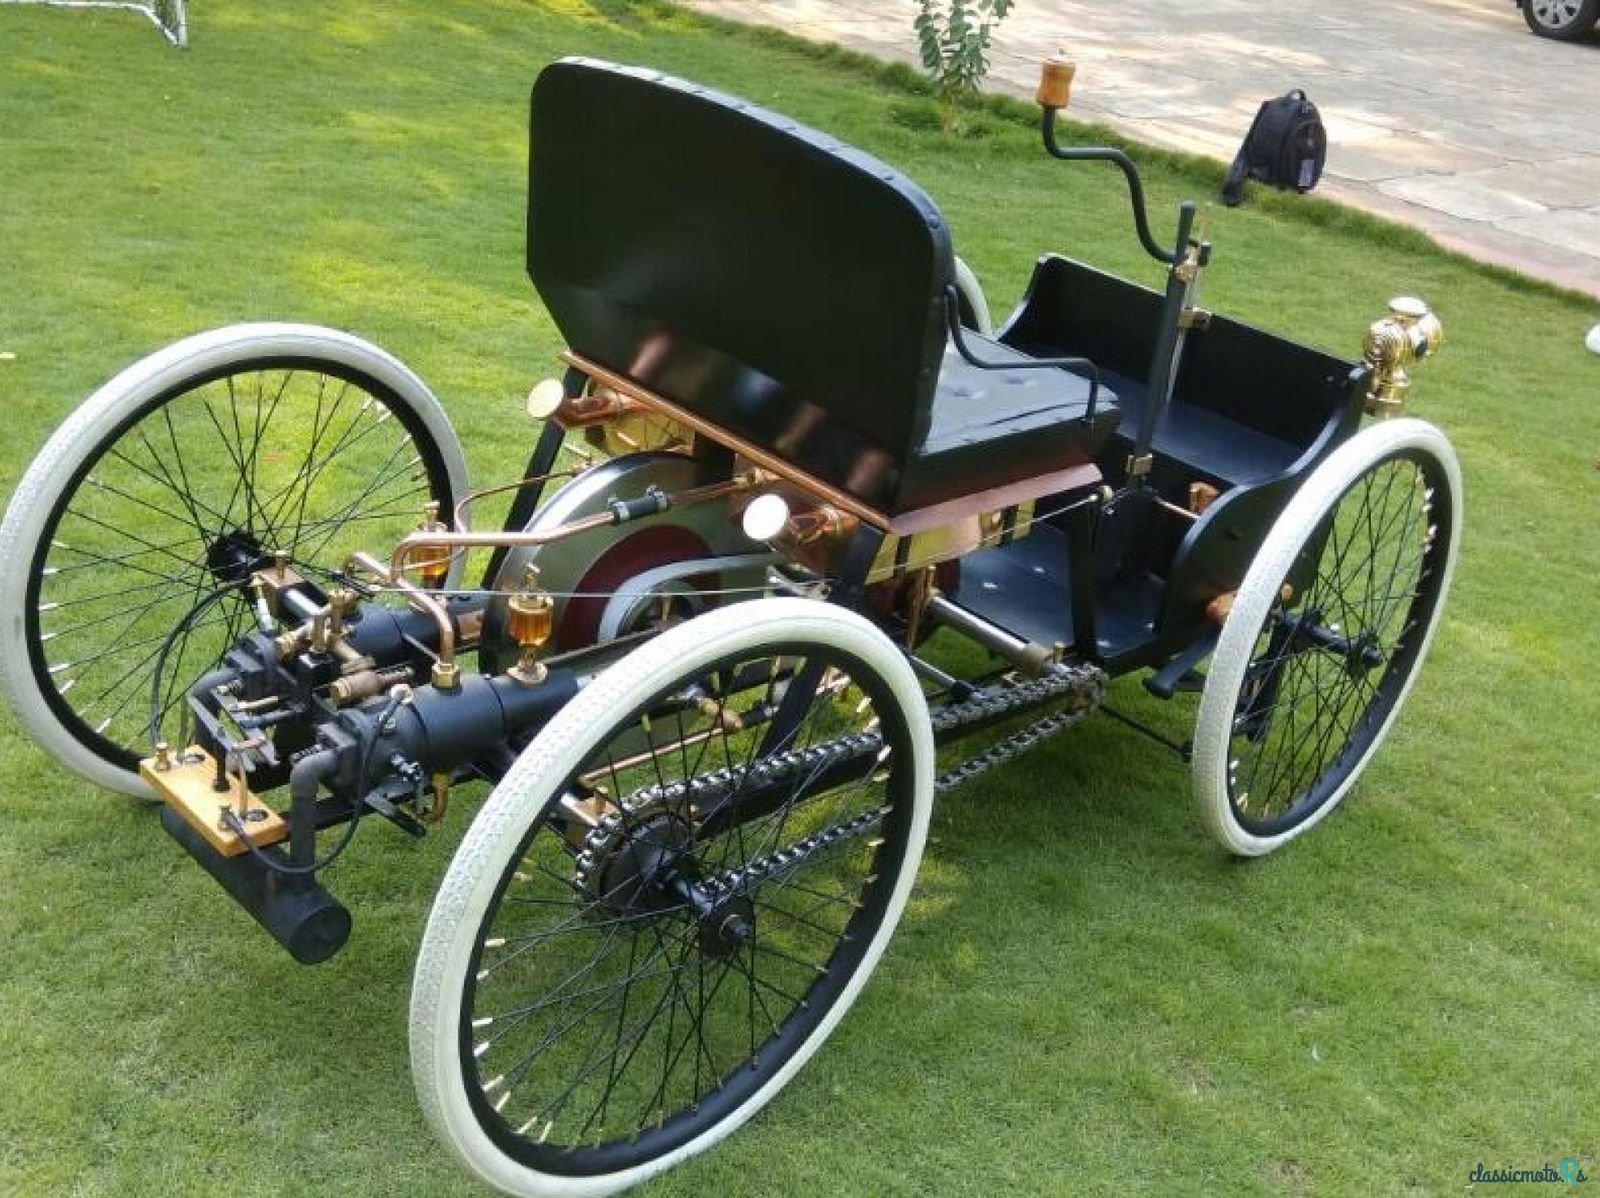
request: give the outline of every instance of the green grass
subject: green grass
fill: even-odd
[[[1461,1190],[1475,1163],[1529,1167],[1575,1155],[1600,1174],[1600,922],[1592,877],[1600,853],[1599,668],[1600,362],[1580,346],[1596,307],[1440,252],[1419,237],[1325,205],[1272,198],[1215,214],[1209,305],[1344,354],[1394,293],[1424,294],[1443,314],[1450,345],[1419,377],[1415,408],[1447,429],[1463,457],[1468,498],[1466,545],[1446,625],[1401,727],[1346,809],[1278,857],[1241,867],[1209,848],[1187,803],[1186,769],[1111,722],[1101,720],[940,807],[914,906],[876,979],[833,1041],[772,1108],[723,1148],[658,1182],[652,1193],[1441,1192]],[[999,309],[1020,293],[1035,254],[1052,247],[1151,282],[1113,174],[1047,163],[1014,105],[986,108],[957,140],[930,132],[931,103],[896,72],[649,6],[469,0],[414,4],[211,1],[194,9],[192,50],[174,53],[133,16],[0,9],[0,354],[7,435],[0,449],[0,490],[8,492],[57,421],[112,371],[179,335],[244,318],[300,318],[359,331],[402,355],[447,401],[479,482],[511,477],[530,433],[519,399],[561,348],[521,266],[527,88],[543,62],[574,51],[660,66],[779,108],[879,154],[921,182],[943,207]],[[430,1193],[469,1188],[422,1127],[406,1067],[405,1010],[409,970],[429,901],[463,820],[419,845],[374,827],[329,880],[357,916],[351,946],[326,967],[297,968],[134,806],[59,774],[5,717],[0,755],[0,1061],[0,1191],[33,1193]],[[1155,213],[1215,188],[1215,168],[1146,153]],[[1117,699],[1181,737],[1193,706],[1158,707],[1125,682]]]

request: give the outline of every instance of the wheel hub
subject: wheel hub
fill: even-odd
[[[577,882],[595,903],[602,919],[686,910],[694,914],[701,951],[722,959],[738,951],[755,935],[755,906],[740,888],[708,882],[695,854],[696,842],[693,826],[673,810],[663,808],[625,820],[614,818],[592,832],[579,859]]]
[[[267,558],[255,537],[245,530],[235,529],[218,537],[207,550],[206,566],[221,584],[241,585],[257,570],[266,564]]]
[[[1369,629],[1354,637],[1347,636],[1338,624],[1325,623],[1320,611],[1313,609],[1289,621],[1289,629],[1297,647],[1312,648],[1324,650],[1342,658],[1347,672],[1352,678],[1359,677],[1384,664],[1387,659],[1374,632]]]

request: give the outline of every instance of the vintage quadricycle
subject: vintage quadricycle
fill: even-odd
[[[547,67],[534,87],[527,268],[568,344],[565,378],[532,389],[532,453],[523,479],[474,491],[445,411],[414,373],[370,343],[309,325],[247,325],[187,338],[119,373],[63,424],[19,485],[0,529],[4,691],[25,728],[66,767],[111,790],[160,799],[164,829],[300,962],[324,961],[346,941],[352,919],[322,880],[362,825],[380,819],[414,837],[448,819],[452,787],[491,781],[440,887],[420,949],[411,1001],[412,1066],[427,1119],[474,1173],[510,1193],[598,1195],[706,1149],[768,1102],[831,1032],[882,955],[911,890],[935,795],[979,776],[1094,712],[1109,678],[1138,671],[1156,696],[1200,692],[1189,755],[1200,818],[1230,853],[1268,853],[1330,813],[1382,742],[1427,652],[1449,583],[1462,523],[1459,467],[1445,437],[1403,413],[1410,367],[1438,349],[1441,326],[1422,302],[1403,298],[1367,330],[1362,360],[1334,357],[1200,308],[1196,294],[1211,251],[1185,204],[1169,248],[1151,235],[1136,171],[1120,151],[1058,147],[1059,70],[1049,63],[1041,93],[1045,145],[1058,159],[1111,161],[1127,174],[1139,240],[1166,269],[1165,291],[1148,290],[1053,253],[1039,259],[1023,302],[998,331],[932,200],[885,164],[773,113],[659,74],[574,58]],[[499,530],[472,518],[492,495],[510,511]]]

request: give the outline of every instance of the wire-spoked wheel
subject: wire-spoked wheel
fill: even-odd
[[[765,1104],[827,1037],[873,970],[903,910],[925,839],[932,789],[932,738],[925,700],[903,656],[883,634],[853,612],[801,599],[763,599],[719,610],[670,629],[612,667],[558,714],[520,757],[471,826],[438,893],[419,955],[411,1006],[412,1064],[429,1121],[475,1174],[508,1192],[541,1195],[601,1194],[630,1185],[716,1143]]]
[[[278,553],[304,577],[325,587],[346,553],[363,544],[387,545],[415,526],[424,502],[437,501],[446,514],[467,483],[461,450],[444,412],[420,380],[390,355],[348,334],[302,325],[257,324],[220,329],[182,340],[134,364],[101,387],[59,427],[22,478],[0,528],[0,685],[23,726],[65,767],[112,790],[147,795],[136,766],[156,738],[177,741],[187,691],[254,622],[248,577]]]
[[[1444,434],[1420,420],[1402,419],[1371,426],[1344,444],[1314,471],[1272,527],[1238,592],[1207,674],[1194,740],[1193,775],[1196,796],[1208,829],[1230,852],[1251,857],[1272,851],[1325,816],[1342,799],[1382,742],[1417,676],[1440,617],[1458,551],[1462,514],[1460,470]]]

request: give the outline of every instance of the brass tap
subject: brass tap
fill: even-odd
[[[539,587],[539,567],[530,564],[524,576],[522,590],[511,597],[508,603],[506,623],[507,633],[520,649],[518,662],[507,672],[517,681],[529,686],[543,683],[548,670],[538,659],[538,651],[549,639],[553,631],[553,599]]]
[[[1390,301],[1388,315],[1369,326],[1364,343],[1364,361],[1372,372],[1366,397],[1366,413],[1383,419],[1403,414],[1411,380],[1407,368],[1437,354],[1443,339],[1442,323],[1423,300],[1412,297],[1398,297]]]

